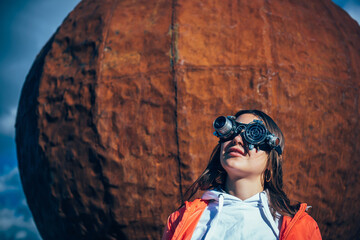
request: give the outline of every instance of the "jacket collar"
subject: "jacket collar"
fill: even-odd
[[[305,212],[307,209],[308,208],[306,203],[302,203],[299,209],[293,218],[292,218],[288,216],[283,216],[283,220],[281,229],[280,234],[280,238],[281,240],[285,240],[291,231],[293,227],[298,221],[302,216],[306,215],[306,212]]]

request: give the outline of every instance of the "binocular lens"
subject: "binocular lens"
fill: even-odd
[[[227,118],[223,116],[221,116],[217,118],[214,122],[214,127],[215,129],[219,129],[223,127],[225,125]]]
[[[254,124],[249,124],[245,132],[245,134],[244,136],[246,141],[251,144],[259,144],[264,141],[267,135],[267,131],[264,125],[262,124],[256,123],[252,123]]]
[[[214,122],[213,125],[215,129],[216,132],[222,136],[226,136],[231,133],[233,129],[233,125],[231,121],[227,118],[223,116],[219,116]]]

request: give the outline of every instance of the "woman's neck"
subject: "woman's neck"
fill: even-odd
[[[225,187],[225,191],[234,196],[242,200],[245,200],[249,198],[257,193],[262,192],[264,189],[261,183],[260,179],[256,179],[238,178],[233,179],[229,177],[229,175],[228,174],[226,181]]]

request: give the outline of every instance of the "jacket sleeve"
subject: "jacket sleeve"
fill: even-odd
[[[280,239],[283,240],[320,240],[322,239],[319,228],[316,222],[311,216],[306,213],[304,213],[302,217],[297,221],[294,224],[288,223],[283,224],[282,231],[280,234]],[[283,221],[285,221],[289,222],[290,218],[286,217],[284,217]],[[289,229],[284,229],[287,228]]]
[[[322,239],[321,235],[320,230],[316,222],[315,221],[314,219],[315,224],[314,227],[314,228],[313,232],[311,236],[311,240],[322,240]]]
[[[299,232],[308,233],[303,235],[306,235],[306,240],[322,240],[321,233],[320,235],[320,230],[317,223],[310,215],[306,214],[302,220],[302,229],[298,229]]]
[[[163,237],[162,235],[162,240],[171,240],[175,232],[176,228],[181,220],[185,210],[185,208],[184,206],[178,210],[177,211],[172,213],[168,218],[167,223],[164,230]]]

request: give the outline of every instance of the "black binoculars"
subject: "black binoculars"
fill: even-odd
[[[214,135],[220,139],[220,142],[223,142],[231,140],[240,134],[243,139],[248,147],[249,150],[251,150],[255,147],[262,150],[269,151],[275,147],[279,154],[281,154],[281,149],[279,145],[280,139],[270,132],[266,128],[263,122],[259,120],[255,120],[247,124],[240,123],[236,121],[236,117],[232,116],[224,117],[226,116],[220,116],[213,121],[213,126],[215,130]]]

